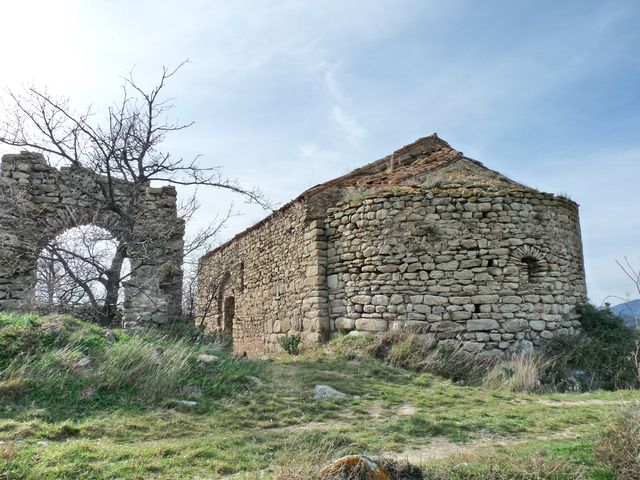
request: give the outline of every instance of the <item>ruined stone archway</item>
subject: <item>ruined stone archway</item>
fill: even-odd
[[[43,155],[25,152],[15,155],[5,155],[2,159],[2,171],[0,175],[0,311],[28,307],[35,282],[37,259],[41,250],[48,242],[67,229],[83,225],[92,224],[109,231],[117,238],[127,243],[132,273],[125,286],[124,321],[127,326],[155,323],[164,323],[179,316],[181,312],[182,270],[184,223],[177,215],[176,194],[174,187],[157,188],[145,186],[133,215],[133,227],[125,224],[124,216],[116,214],[118,208],[126,208],[130,199],[126,183],[115,181],[111,185],[115,190],[111,203],[103,193],[105,178],[81,167],[64,167],[59,170],[48,165]]]

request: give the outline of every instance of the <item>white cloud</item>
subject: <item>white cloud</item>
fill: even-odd
[[[315,183],[322,182],[384,155],[422,135],[438,131],[453,146],[520,181],[558,192],[566,191],[581,204],[589,285],[594,298],[625,287],[618,279],[613,256],[637,252],[638,215],[634,179],[639,177],[638,139],[631,134],[620,152],[611,151],[611,131],[596,139],[582,131],[569,135],[552,131],[557,126],[616,123],[637,128],[637,97],[618,91],[626,85],[614,77],[622,71],[626,82],[637,86],[637,55],[630,51],[637,42],[637,6],[632,2],[561,6],[524,2],[514,9],[465,1],[452,3],[413,0],[343,1],[280,0],[276,1],[235,0],[136,1],[24,0],[3,3],[0,21],[2,56],[0,87],[31,80],[56,92],[72,95],[77,105],[107,106],[118,95],[119,77],[135,66],[138,77],[145,85],[156,79],[162,65],[172,66],[189,57],[192,61],[168,86],[181,118],[197,121],[196,126],[170,140],[166,146],[177,155],[203,154],[204,165],[224,165],[226,172],[246,184],[260,185],[273,199],[284,203]],[[202,190],[203,210],[222,211],[230,198],[215,192]],[[611,85],[579,100],[568,101],[599,75]],[[544,138],[524,143],[546,129],[565,145],[556,148]],[[261,215],[253,211],[227,230],[228,235]],[[588,116],[589,107],[607,105],[598,118]],[[629,104],[627,113],[609,107],[619,101]],[[565,151],[573,149],[572,164]]]
[[[356,119],[344,112],[340,106],[334,105],[331,111],[331,118],[342,130],[345,137],[348,142],[355,145],[360,143],[367,135],[367,131]]]

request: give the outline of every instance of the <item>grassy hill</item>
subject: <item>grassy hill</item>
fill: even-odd
[[[172,479],[261,478],[314,479],[319,466],[344,454],[363,453],[419,465],[428,479],[580,479],[628,478],[607,446],[639,437],[621,437],[620,422],[637,417],[640,392],[629,390],[587,393],[517,393],[504,389],[462,385],[428,373],[399,369],[365,354],[359,355],[339,342],[296,356],[276,355],[271,363],[231,358],[220,339],[205,339],[196,335],[176,337],[149,332],[133,336],[104,330],[69,317],[0,316],[0,478],[31,479]],[[349,395],[346,399],[315,401],[312,393],[316,384],[327,384]]]

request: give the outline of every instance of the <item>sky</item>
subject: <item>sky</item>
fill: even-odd
[[[17,90],[31,84],[68,98],[79,108],[91,104],[100,113],[119,98],[122,78],[132,72],[139,83],[151,87],[157,82],[163,66],[172,67],[189,60],[168,85],[166,94],[174,100],[173,118],[195,125],[167,139],[166,150],[188,159],[200,154],[202,166],[222,166],[225,175],[247,186],[258,186],[275,204],[283,204],[306,189],[382,157],[422,136],[435,132],[455,148],[518,181],[544,191],[565,194],[580,204],[589,298],[598,305],[609,295],[632,299],[639,296],[615,262],[625,256],[640,269],[640,26],[640,3],[636,0],[603,1],[491,0],[326,0],[313,2],[300,0],[141,0],[134,2],[119,0],[0,0],[0,88]],[[194,224],[202,224],[233,202],[241,215],[233,218],[219,240],[225,240],[262,218],[267,213],[221,191],[200,189],[201,208]]]

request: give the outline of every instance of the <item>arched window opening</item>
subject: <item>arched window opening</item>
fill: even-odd
[[[235,315],[235,298],[232,296],[226,298],[224,302],[223,325],[223,331],[231,336],[233,333],[233,323]]]
[[[518,247],[513,250],[507,263],[508,266],[515,266],[519,272],[519,279],[521,287],[528,288],[538,288],[531,284],[541,284],[546,274],[549,270],[549,256],[536,246],[530,245],[524,245]]]
[[[231,275],[227,270],[222,276],[219,282],[216,287],[217,303],[217,327],[224,329],[224,306],[225,294],[229,292],[228,289],[231,283]]]
[[[539,281],[540,277],[543,272],[543,269],[539,260],[531,256],[527,256],[521,259],[525,269],[526,278],[529,283],[535,283]]]
[[[77,314],[87,319],[106,325],[119,324],[121,315],[120,306],[124,300],[123,282],[129,277],[131,270],[129,261],[126,257],[126,248],[112,233],[95,225],[86,225],[66,230],[44,246],[37,261],[37,272],[34,293],[36,308],[43,310]]]

